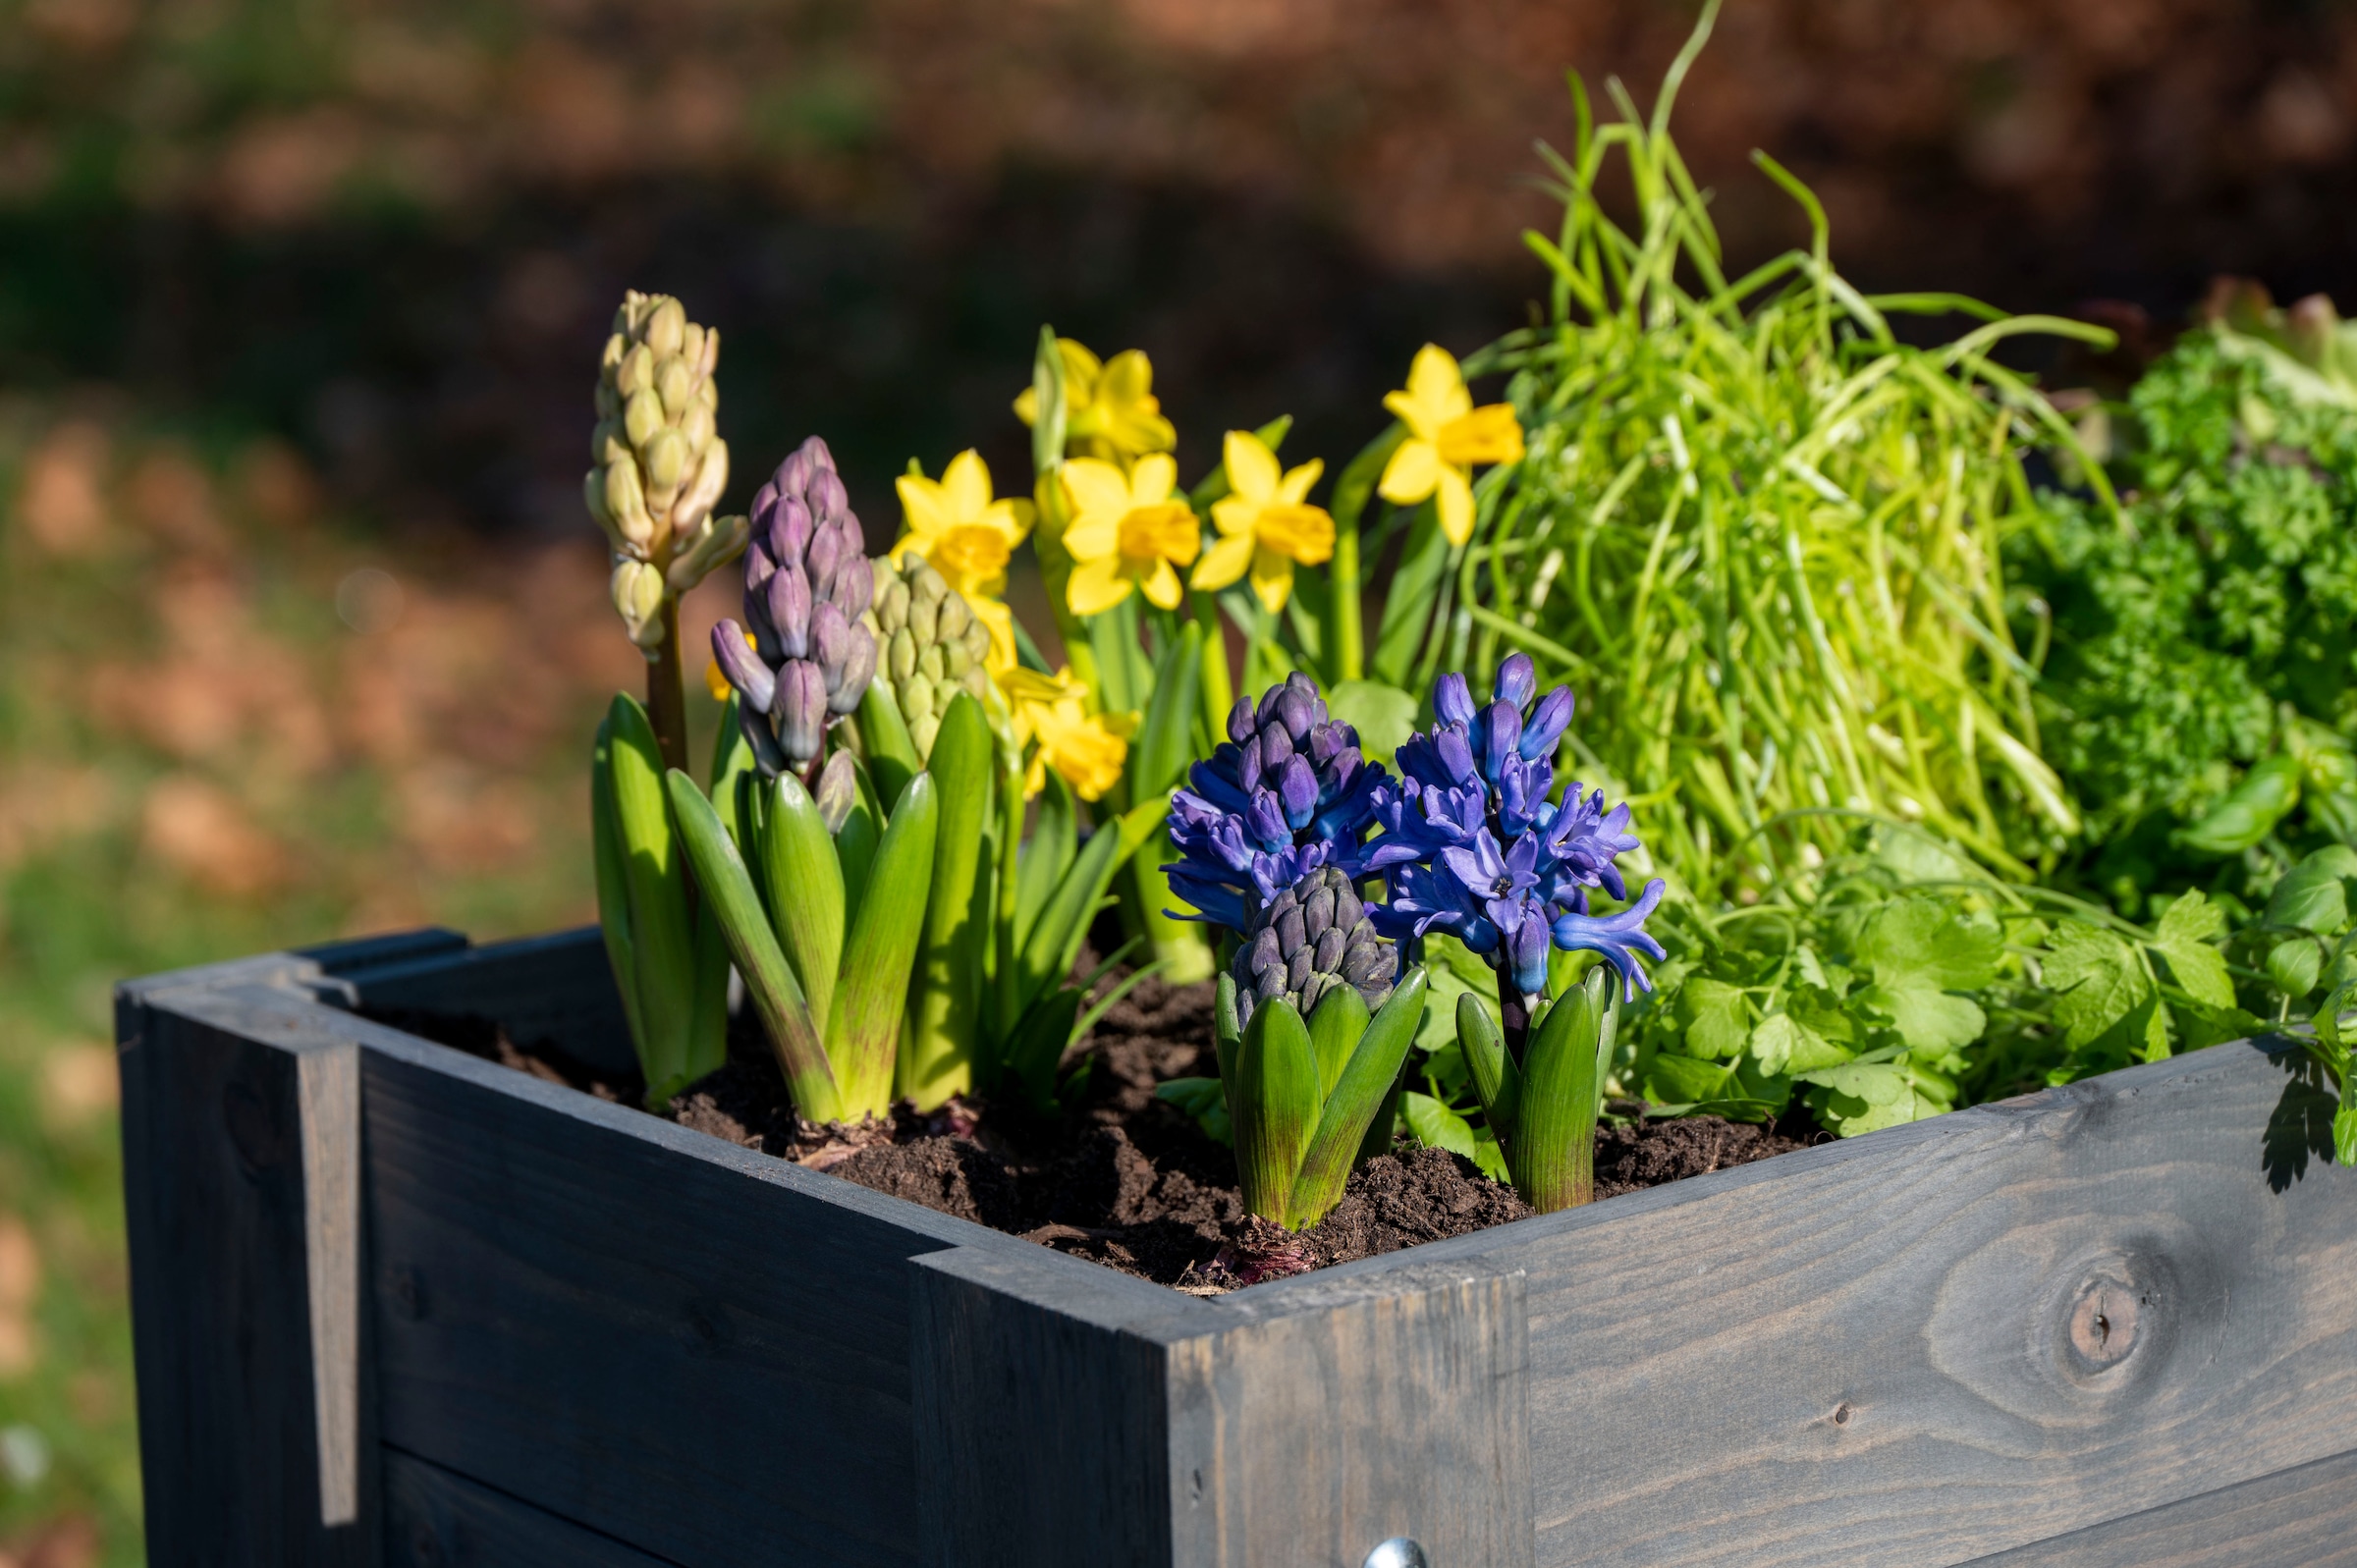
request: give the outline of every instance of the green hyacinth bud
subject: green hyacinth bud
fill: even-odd
[[[746,536],[745,519],[712,516],[728,478],[728,448],[716,433],[718,332],[691,322],[676,297],[632,292],[626,296],[601,357],[591,447],[594,463],[583,484],[587,509],[607,534],[615,561],[615,600],[634,642],[650,651],[662,642],[665,603],[742,552]],[[625,572],[626,562],[650,569]]]
[[[986,669],[990,633],[963,599],[924,559],[911,554],[900,563],[878,562],[871,613],[884,650],[883,663],[919,758],[929,760],[933,738],[955,696],[963,691],[989,706],[991,691]]]

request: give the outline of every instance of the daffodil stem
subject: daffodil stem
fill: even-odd
[[[1226,736],[1227,718],[1234,699],[1226,642],[1226,627],[1214,594],[1196,593],[1190,595],[1192,616],[1202,630],[1201,686],[1206,731],[1214,744]]]
[[[1346,522],[1338,517],[1331,570],[1330,595],[1334,621],[1335,674],[1339,681],[1359,680],[1363,676],[1363,632],[1361,621],[1359,532],[1355,512]]]
[[[666,769],[689,770],[688,749],[677,599],[666,595],[659,613],[662,636],[647,664],[647,712]]]

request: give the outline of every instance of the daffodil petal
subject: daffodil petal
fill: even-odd
[[[1120,529],[1118,514],[1090,513],[1075,522],[1065,532],[1064,547],[1075,562],[1091,562],[1114,555],[1118,551]]]
[[[1216,502],[1212,506],[1212,519],[1217,532],[1228,538],[1250,538],[1255,530],[1255,520],[1261,505],[1238,497],[1228,497]]]
[[[1140,507],[1156,505],[1170,500],[1177,487],[1177,463],[1168,454],[1150,454],[1140,459],[1131,474],[1128,490],[1131,505]]]
[[[1379,493],[1393,505],[1409,506],[1420,503],[1432,495],[1438,482],[1441,463],[1437,447],[1428,440],[1405,441],[1392,454],[1379,482]]]
[[[1259,437],[1251,432],[1231,430],[1225,436],[1222,458],[1231,489],[1235,497],[1251,503],[1265,503],[1275,498],[1281,482],[1281,468],[1275,456]]]
[[[991,648],[985,668],[995,678],[1001,672],[1014,668],[1017,658],[1012,612],[1004,602],[993,598],[967,595],[967,605],[973,615],[990,632]]]
[[[1407,385],[1408,396],[1422,408],[1430,409],[1436,416],[1435,424],[1443,424],[1469,411],[1472,404],[1457,361],[1444,350],[1428,342],[1418,352],[1411,364]]]
[[[1439,520],[1443,531],[1453,546],[1462,547],[1469,541],[1475,524],[1475,507],[1466,470],[1451,465],[1442,465],[1439,470],[1436,493]]]
[[[1098,459],[1083,458],[1067,460],[1062,469],[1064,487],[1075,517],[1098,513],[1117,519],[1130,505],[1130,483],[1117,465]]]
[[[1419,440],[1430,441],[1437,435],[1437,427],[1432,420],[1430,411],[1417,404],[1405,391],[1396,391],[1386,395],[1383,401],[1384,407],[1407,427],[1412,436]]]
[[[1511,405],[1500,403],[1479,407],[1455,419],[1442,429],[1436,441],[1443,462],[1463,466],[1520,461],[1525,451],[1523,434]]]
[[[1286,472],[1278,488],[1276,499],[1279,504],[1295,505],[1302,503],[1323,472],[1323,459],[1314,459]]]
[[[1276,552],[1255,550],[1250,566],[1251,587],[1265,609],[1272,615],[1283,612],[1292,586],[1294,566],[1290,559]]]
[[[896,488],[904,510],[905,524],[910,535],[920,540],[927,540],[940,532],[953,520],[940,485],[927,478],[904,474],[896,479]]]
[[[1167,559],[1157,559],[1143,584],[1143,590],[1149,602],[1164,610],[1176,610],[1182,600],[1182,588],[1176,570]]]
[[[1102,559],[1087,562],[1074,568],[1068,584],[1068,604],[1074,615],[1092,616],[1110,609],[1127,597],[1133,584],[1121,572],[1119,558],[1109,555]]]
[[[1222,538],[1199,561],[1190,574],[1189,583],[1195,590],[1216,591],[1236,582],[1251,565],[1256,548],[1254,537],[1248,532]]]

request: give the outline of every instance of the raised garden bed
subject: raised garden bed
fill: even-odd
[[[476,948],[432,931],[145,979],[120,997],[127,1182],[150,1559],[170,1563],[1009,1564],[1360,1564],[1386,1539],[1414,1539],[1431,1564],[2289,1564],[2337,1560],[2357,1509],[2357,1205],[2318,1142],[2331,1102],[2263,1042],[2230,1046],[1204,1299],[730,1143],[357,1016],[359,1010],[472,1015],[622,1074],[632,1056],[594,932]]]

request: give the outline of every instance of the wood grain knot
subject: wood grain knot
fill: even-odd
[[[2073,1304],[2068,1321],[2068,1344],[2072,1356],[2086,1372],[2103,1372],[2127,1360],[2137,1350],[2144,1308],[2148,1305],[2136,1289],[2111,1277],[2098,1276],[2083,1283]]]
[[[282,1118],[259,1091],[246,1083],[233,1080],[224,1086],[222,1097],[223,1126],[248,1178],[282,1165],[290,1156],[292,1142]]]

